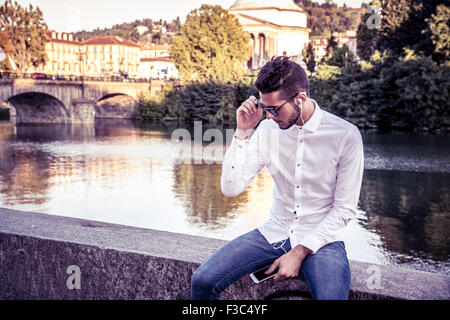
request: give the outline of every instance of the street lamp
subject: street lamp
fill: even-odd
[[[82,79],[84,79],[85,73],[85,62],[86,52],[86,48],[83,46],[79,48],[80,53],[80,57],[82,73]]]
[[[81,78],[82,84],[82,98],[84,98],[85,97],[84,88],[85,67],[85,65],[86,49],[84,46],[80,46],[79,49],[79,57],[81,64],[82,74]]]

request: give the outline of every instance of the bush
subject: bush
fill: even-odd
[[[411,130],[433,131],[450,129],[450,104],[449,100],[450,92],[450,66],[446,64],[438,65],[429,57],[414,56],[411,51],[406,50],[405,57],[396,58],[386,55],[382,56],[378,53],[372,57],[371,63],[360,70],[339,73],[331,66],[321,65],[316,75],[310,79],[311,97],[317,100],[319,104],[331,112],[336,114],[361,127],[372,128],[391,128]]]
[[[0,120],[10,120],[10,110],[5,108],[1,108],[0,106]]]
[[[156,98],[150,98],[144,95],[140,99],[139,115],[144,120],[161,119],[171,121],[191,121],[200,120],[215,123],[234,123],[236,110],[242,102],[252,95],[258,96],[258,92],[253,85],[256,78],[256,74],[248,74],[237,85],[217,83],[212,81],[204,82],[191,82],[181,87],[177,87],[173,85],[166,86],[162,92]]]
[[[143,120],[150,120],[161,119],[168,113],[169,107],[167,103],[167,99],[170,94],[174,88],[174,84],[167,84],[163,89],[156,97],[150,97],[150,94],[141,94],[139,97],[139,105],[137,118],[141,118]]]

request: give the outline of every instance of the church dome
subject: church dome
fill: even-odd
[[[230,10],[245,10],[254,9],[273,8],[277,8],[283,10],[299,11],[303,11],[301,7],[297,5],[291,0],[237,0],[230,8]]]

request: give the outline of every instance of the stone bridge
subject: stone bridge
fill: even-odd
[[[0,78],[0,105],[4,104],[9,102],[16,110],[16,122],[21,123],[91,123],[95,121],[95,112],[97,103],[107,98],[119,95],[129,96],[136,102],[141,93],[150,93],[151,86],[149,82],[123,82],[89,81],[46,80],[30,79],[20,79]]]

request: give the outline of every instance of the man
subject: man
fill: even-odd
[[[259,100],[251,96],[237,110],[237,128],[230,146],[225,155],[222,167],[221,188],[225,196],[235,196],[244,191],[250,182],[265,165],[275,181],[273,193],[274,200],[268,221],[256,229],[229,242],[197,269],[191,280],[191,299],[219,299],[221,291],[243,276],[272,264],[267,273],[278,270],[273,280],[277,281],[302,275],[308,285],[314,299],[348,299],[350,284],[350,272],[344,243],[338,239],[339,233],[356,214],[363,172],[363,146],[361,136],[357,127],[342,119],[321,109],[314,100],[310,99],[308,78],[302,67],[285,57],[278,57],[270,61],[260,70],[255,85],[260,95]],[[260,122],[264,111],[267,118]],[[258,127],[251,136],[253,128],[259,123]]]

